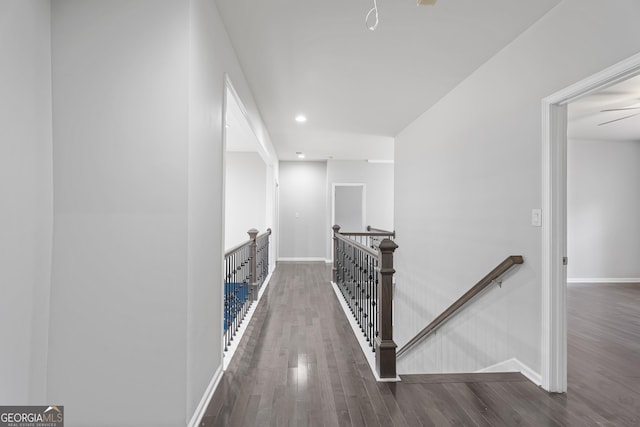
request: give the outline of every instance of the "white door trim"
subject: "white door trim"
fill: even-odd
[[[566,269],[562,259],[566,256],[566,192],[567,111],[567,104],[579,98],[629,78],[640,73],[640,53],[549,96],[542,101],[542,195],[543,220],[542,225],[542,274],[541,365],[542,387],[549,392],[567,392],[567,355],[566,294]]]

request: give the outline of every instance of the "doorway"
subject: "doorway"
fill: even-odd
[[[542,124],[543,168],[542,172],[543,182],[542,271],[542,337],[541,350],[542,386],[546,391],[563,393],[567,391],[567,215],[567,105],[576,100],[640,74],[640,54],[619,63],[546,98],[542,102],[543,119]]]
[[[361,232],[365,231],[366,225],[366,188],[365,184],[341,184],[333,183],[333,205],[332,224],[336,224],[340,226],[342,232]]]

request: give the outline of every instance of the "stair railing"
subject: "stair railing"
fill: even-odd
[[[225,256],[224,299],[224,317],[223,321],[224,333],[224,349],[227,350],[246,315],[253,301],[257,299],[258,293],[269,273],[269,238],[271,234],[271,229],[258,236],[258,230],[252,229],[248,231],[249,236],[248,240],[226,251]]]
[[[396,345],[393,338],[392,318],[393,314],[392,287],[394,270],[393,265],[393,255],[398,246],[390,238],[385,238],[373,247],[362,242],[372,243],[363,239],[359,241],[354,238],[364,237],[365,233],[340,233],[340,227],[336,224],[333,228],[334,237],[333,272],[333,281],[340,290],[351,312],[375,355],[377,373],[381,379],[396,378]]]
[[[518,255],[513,255],[508,257],[495,268],[444,311],[401,348],[397,352],[397,358],[401,357],[417,344],[429,336],[464,307],[468,303],[490,285],[494,283],[501,283],[500,278],[508,271],[515,266],[524,263],[523,257]]]
[[[340,234],[346,237],[348,237],[362,244],[375,250],[384,239],[395,240],[395,231],[390,231],[367,226],[367,232],[355,232],[341,231]]]

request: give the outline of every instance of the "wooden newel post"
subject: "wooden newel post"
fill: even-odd
[[[338,259],[337,261],[338,253],[338,238],[336,237],[339,232],[341,226],[337,225],[332,226],[334,234],[333,237],[334,242],[333,247],[333,258],[332,279],[333,283],[337,283],[337,265]]]
[[[252,301],[256,301],[258,296],[257,271],[257,244],[256,240],[258,232],[258,230],[252,228],[248,232],[251,241],[250,248],[250,286],[249,291],[250,297]]]
[[[379,334],[376,338],[375,343],[376,367],[378,375],[381,379],[388,378],[396,378],[396,344],[393,340],[393,275],[396,271],[393,267],[393,258],[394,252],[398,247],[394,242],[389,239],[385,239],[379,244],[380,261],[378,274],[379,274],[378,288],[377,290],[379,298],[378,305],[378,316]]]
[[[267,228],[267,236],[268,234],[266,245],[266,253],[265,257],[266,263],[266,270],[265,275],[268,276],[270,271],[270,242],[270,237],[272,234],[272,230],[271,228]],[[262,287],[262,284],[259,286]]]

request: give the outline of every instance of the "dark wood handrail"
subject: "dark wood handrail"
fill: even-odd
[[[351,233],[336,233],[335,237],[339,240],[341,240],[348,244],[369,255],[375,258],[379,257],[378,256],[378,252],[354,240],[350,239],[344,236],[354,235]]]
[[[227,257],[243,248],[243,247],[251,245],[251,244],[253,240],[251,239],[248,240],[233,247],[232,248],[225,251],[225,257]],[[271,234],[272,232],[270,228],[267,231],[259,235],[257,235],[256,239],[259,239]]]
[[[509,270],[516,265],[524,263],[523,257],[518,255],[513,255],[508,257],[488,274],[444,311],[398,351],[396,357],[399,358],[419,342],[424,339],[432,333],[450,318],[459,310],[489,285],[498,279]]]
[[[382,237],[393,237],[393,233],[385,232],[340,232],[339,234],[343,235],[344,236],[363,236]]]
[[[390,231],[379,229],[367,225],[367,232],[359,232],[339,231],[340,235],[347,236],[355,237],[360,236],[383,237],[391,237],[395,238],[395,231]]]
[[[367,227],[367,231],[370,232],[374,232],[379,233],[382,235],[386,235],[391,236],[395,238],[395,231],[390,231],[372,227],[369,224]]]

